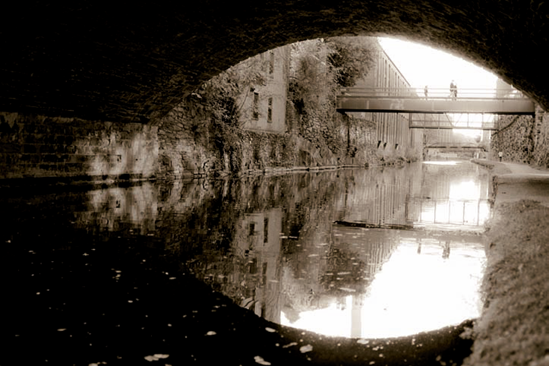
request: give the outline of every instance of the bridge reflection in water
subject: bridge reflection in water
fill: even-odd
[[[490,204],[488,199],[467,200],[467,199],[454,200],[448,199],[428,199],[421,197],[411,197],[409,203],[418,219],[414,222],[416,227],[423,225],[427,226],[432,225],[452,224],[455,225],[466,225],[480,228],[485,222],[489,215],[490,209]]]

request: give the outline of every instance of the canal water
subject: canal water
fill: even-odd
[[[233,224],[231,244],[222,250],[210,250],[189,260],[188,265],[193,274],[242,306],[271,321],[332,336],[375,338],[403,336],[459,323],[464,320],[478,317],[482,306],[479,291],[485,260],[482,238],[483,224],[489,218],[488,176],[478,167],[468,162],[429,162],[400,168],[357,170],[290,176],[266,179],[249,190],[248,199],[243,196],[233,208],[241,212],[240,218]]]
[[[96,325],[91,331],[86,316],[102,319],[112,313],[113,330],[119,331],[123,317],[131,313],[158,289],[182,278],[195,278],[240,306],[270,321],[327,335],[363,338],[398,337],[436,329],[478,317],[482,306],[479,291],[485,260],[482,238],[483,226],[490,214],[487,173],[470,162],[426,162],[411,164],[401,168],[378,168],[247,177],[243,179],[152,183],[113,187],[51,189],[37,187],[2,191],[2,258],[15,267],[14,316],[20,315],[19,327],[9,328],[16,340],[81,335],[102,334],[98,342],[112,335]],[[139,320],[128,320],[128,336],[157,325],[150,319],[170,306],[150,303],[139,311]],[[183,310],[182,306],[171,310],[181,322],[204,309]],[[183,304],[191,302],[194,294],[182,292],[172,296]],[[156,264],[160,257],[170,262],[170,271]],[[86,303],[86,315],[81,312],[81,300]],[[166,318],[164,322],[171,328],[175,321]],[[42,333],[36,329],[48,328],[50,332]],[[76,347],[79,355],[88,352]]]

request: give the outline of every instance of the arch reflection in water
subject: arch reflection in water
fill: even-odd
[[[353,337],[385,337],[409,334],[454,324],[479,315],[478,283],[482,275],[484,254],[478,229],[466,235],[463,231],[471,226],[433,223],[428,227],[422,223],[428,212],[417,202],[431,200],[452,200],[453,187],[465,179],[478,179],[480,199],[485,199],[483,178],[472,164],[457,164],[452,167],[415,164],[403,168],[356,170],[215,181],[177,183],[170,187],[162,184],[94,191],[89,194],[88,210],[80,213],[78,227],[120,235],[123,230],[133,236],[140,235],[155,243],[162,243],[181,263],[182,271],[190,273],[242,306],[269,320],[326,334]],[[333,222],[351,222],[359,224],[422,226],[420,230],[388,230],[341,226]],[[449,230],[459,227],[459,235]],[[482,228],[480,219],[475,228]]]
[[[279,199],[273,200],[266,186],[273,183],[266,180],[251,190],[252,204],[246,206],[245,213],[237,219],[230,249],[223,256],[210,252],[217,260],[207,257],[193,258],[189,263],[193,273],[243,306],[272,321],[325,334],[358,337],[379,337],[404,335],[437,328],[478,316],[480,303],[478,291],[484,260],[484,251],[478,231],[466,235],[462,225],[460,235],[452,234],[447,224],[418,231],[351,228],[332,224],[337,220],[353,219],[357,223],[371,221],[388,224],[407,223],[413,225],[420,223],[422,213],[410,198],[425,195],[439,197],[453,185],[451,177],[438,178],[439,185],[433,185],[432,172],[417,165],[410,168],[344,172],[305,177],[281,177],[276,185]],[[459,168],[478,173],[473,165]]]
[[[310,309],[301,313],[299,319],[283,319],[283,324],[315,331],[327,335],[370,338],[404,336],[424,331],[437,329],[450,324],[457,324],[465,319],[474,318],[480,314],[481,304],[479,288],[484,266],[484,250],[479,235],[471,235],[465,239],[443,233],[415,235],[411,232],[390,230],[346,228],[341,233],[342,239],[360,251],[371,247],[372,235],[384,241],[379,243],[384,249],[377,258],[377,262],[369,263],[375,273],[367,288],[347,289],[348,293],[340,295],[323,308]]]

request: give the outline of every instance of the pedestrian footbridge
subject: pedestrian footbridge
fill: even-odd
[[[451,97],[449,89],[428,89],[426,94],[423,89],[405,88],[345,88],[340,90],[336,103],[338,112],[368,112],[391,113],[452,114],[460,113],[475,114],[528,115],[535,115],[535,105],[531,100],[516,91],[509,92],[493,89],[458,89],[457,97]]]
[[[417,113],[408,115],[409,129],[450,129],[479,130],[483,130],[487,131],[498,130],[497,122],[493,115],[485,113],[478,115],[468,113],[452,114],[421,114]]]

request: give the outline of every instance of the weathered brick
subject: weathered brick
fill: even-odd
[[[0,153],[5,154],[17,153],[21,153],[23,149],[21,145],[17,144],[0,144]]]
[[[94,157],[94,155],[86,155],[72,154],[74,155],[70,155],[68,161],[70,163],[85,163],[92,160]]]
[[[30,164],[33,165],[37,164],[41,160],[39,155],[35,154],[23,154],[20,159],[20,161],[26,164]]]

